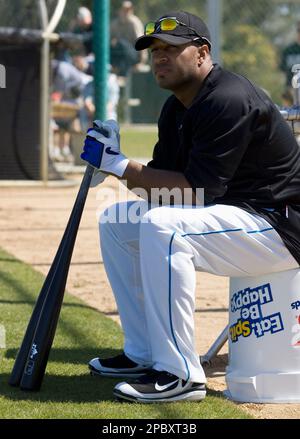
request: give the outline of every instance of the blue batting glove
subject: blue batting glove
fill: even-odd
[[[94,167],[99,169],[102,159],[104,147],[104,144],[91,137],[87,136],[84,143],[83,149],[83,153],[81,154],[81,158],[89,163]],[[89,129],[87,133],[90,131]]]
[[[104,122],[98,121],[94,121],[93,127],[88,130],[81,157],[83,159],[90,163],[94,167],[109,174],[113,174],[119,177],[123,176],[129,161],[120,150],[120,144],[119,127],[116,121],[111,120]]]

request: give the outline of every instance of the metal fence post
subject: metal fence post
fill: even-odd
[[[95,119],[106,120],[107,91],[109,56],[110,28],[109,30],[109,0],[94,0],[93,5],[94,9],[93,30],[93,47],[95,55],[94,87],[95,97],[95,104],[96,108],[95,115]]]
[[[222,12],[222,0],[207,0],[208,22],[208,26],[211,34],[212,42],[212,57],[214,61],[220,64],[222,63],[221,54],[221,34]]]

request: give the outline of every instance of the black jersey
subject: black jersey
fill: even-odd
[[[300,264],[300,149],[289,126],[284,120],[276,106],[266,94],[244,77],[225,70],[215,64],[190,107],[187,110],[175,96],[171,96],[165,103],[158,122],[159,138],[153,153],[153,160],[147,165],[157,169],[178,171],[183,173],[193,189],[204,188],[205,205],[218,204],[228,204],[240,207],[264,217],[279,233],[290,252]]]

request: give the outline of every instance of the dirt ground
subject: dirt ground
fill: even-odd
[[[74,185],[62,187],[15,186],[11,187],[0,185],[0,246],[18,258],[30,264],[37,270],[46,275],[53,259],[62,236],[73,205],[81,178],[80,174],[70,177],[74,181]],[[123,189],[121,196],[117,195],[118,181],[110,176],[100,187],[90,189],[77,238],[71,264],[67,285],[68,292],[80,298],[109,317],[119,322],[116,306],[104,269],[99,248],[97,216],[104,208],[114,202],[133,197]],[[197,331],[196,341],[198,352],[203,355],[226,325],[228,317],[228,278],[215,276],[203,273],[197,273],[197,290],[195,318]],[[300,404],[238,404],[244,410],[258,418],[300,418]],[[208,379],[208,387],[218,392],[225,390],[225,370],[228,359],[227,342],[211,365],[205,368]]]

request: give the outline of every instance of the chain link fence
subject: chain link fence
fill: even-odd
[[[287,72],[284,73],[281,59],[284,48],[296,41],[297,36],[296,27],[297,22],[300,18],[300,0],[188,0],[164,0],[163,6],[161,0],[133,0],[134,12],[140,19],[143,24],[158,17],[163,13],[174,10],[184,10],[201,16],[209,25],[213,36],[213,40],[215,61],[219,62],[226,68],[246,76],[267,91],[276,103],[281,104],[286,103],[286,78]],[[151,72],[144,68],[144,71],[132,72],[133,79],[123,95],[120,106],[120,121],[155,123],[166,95],[166,91],[159,90],[151,76]],[[33,28],[40,28],[40,19],[37,6],[38,0],[15,0],[11,2],[0,0],[0,26],[9,26]],[[68,0],[63,17],[58,27],[58,31],[68,31],[76,16],[78,7],[84,6],[93,11],[93,0]],[[110,5],[111,21],[117,16],[122,4],[122,0],[111,0]],[[298,33],[298,53],[293,56],[294,64],[300,64],[300,33]],[[57,0],[46,0],[49,16],[53,11]],[[129,101],[130,106],[129,111],[125,111],[126,107]],[[291,71],[291,64],[285,68]],[[150,61],[148,57],[148,66]]]
[[[287,77],[290,85],[292,67],[290,62],[282,63],[282,55],[284,48],[294,43],[294,48],[298,53],[292,55],[292,65],[300,64],[300,32],[297,36],[297,23],[300,19],[300,0],[289,1],[271,0],[191,0],[187,2],[183,0],[167,0],[163,2],[163,7],[159,0],[137,0],[133,2],[135,9],[135,13],[144,23],[157,18],[164,12],[178,10],[185,10],[200,16],[206,21],[210,28],[214,46],[218,49],[213,52],[216,61],[221,63],[225,68],[244,75],[267,91],[278,105],[291,104],[293,99],[291,87],[287,87]],[[115,17],[122,2],[114,0],[111,3],[111,16]],[[149,98],[155,84],[149,83],[148,87],[143,87],[141,102],[144,94]],[[133,109],[133,117],[138,119],[138,110],[142,115],[144,108]],[[156,98],[156,102],[162,102]],[[153,116],[156,115],[153,108]]]

